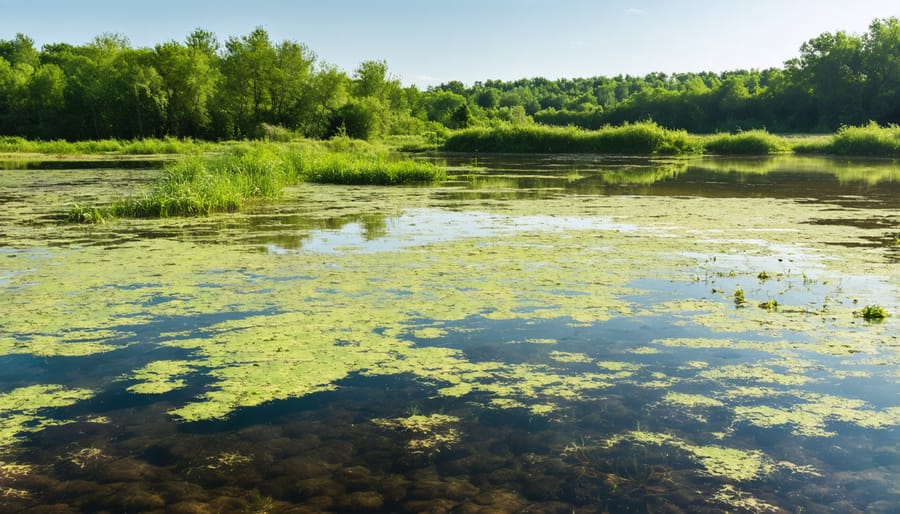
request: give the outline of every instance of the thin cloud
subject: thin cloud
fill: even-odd
[[[644,15],[648,12],[644,9],[636,8],[628,8],[624,11],[626,15],[630,15],[637,16]]]

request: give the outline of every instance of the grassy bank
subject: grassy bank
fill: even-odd
[[[471,128],[451,134],[444,143],[443,149],[448,151],[502,153],[591,153],[629,155],[676,155],[698,153],[701,149],[698,139],[684,131],[666,129],[652,122],[646,122],[613,127],[607,127],[594,131],[585,130],[573,127],[555,127],[536,125],[512,125],[489,128]]]
[[[277,198],[285,187],[308,181],[320,183],[395,185],[437,182],[447,177],[444,168],[433,163],[402,158],[394,158],[388,154],[377,152],[336,152],[300,145],[245,144],[233,147],[223,154],[186,156],[167,165],[159,179],[148,191],[117,200],[110,207],[76,206],[69,212],[69,220],[75,222],[99,222],[116,217],[158,217],[207,215],[212,213],[237,211],[249,203],[268,201]]]
[[[879,126],[876,122],[871,122],[867,125],[861,126],[845,126],[829,138],[821,141],[798,144],[794,146],[794,152],[802,154],[817,154],[864,157],[900,157],[900,125]]]
[[[829,137],[816,137],[802,138],[778,136],[763,130],[753,130],[730,134],[718,134],[706,136],[692,135],[680,130],[670,130],[650,122],[603,128],[593,131],[570,127],[566,128],[536,125],[485,127],[462,130],[449,135],[442,148],[447,151],[497,153],[592,153],[626,155],[680,155],[701,154],[724,155],[769,155],[787,153],[833,155],[867,157],[900,157],[900,126],[894,125],[883,127],[873,122],[868,125],[856,127],[844,127]]]

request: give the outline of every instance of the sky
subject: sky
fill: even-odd
[[[423,88],[457,79],[470,86],[477,81],[543,77],[547,79],[664,73],[760,69],[783,66],[784,61],[799,55],[800,44],[825,32],[864,33],[874,18],[900,17],[900,0],[669,0],[255,0],[0,0],[0,39],[11,39],[21,32],[34,40],[37,48],[48,43],[86,44],[102,33],[124,34],[134,47],[149,47],[172,40],[182,42],[196,27],[214,32],[220,41],[247,35],[258,26],[266,29],[274,43],[289,40],[305,44],[323,61],[350,73],[364,60],[386,60],[391,76]]]

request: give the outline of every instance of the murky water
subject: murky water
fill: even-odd
[[[0,511],[17,512],[897,512],[900,499],[900,164],[803,158],[658,160],[559,156],[449,156],[451,180],[432,188],[302,186],[289,190],[278,204],[205,219],[125,220],[85,228],[56,222],[72,203],[105,202],[121,194],[137,194],[157,173],[154,162],[105,167],[0,165]],[[885,320],[865,320],[861,313],[876,305],[888,312]]]

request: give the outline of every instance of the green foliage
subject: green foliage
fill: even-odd
[[[706,153],[725,155],[766,155],[786,152],[790,150],[789,144],[783,139],[773,135],[764,130],[753,130],[734,134],[719,134],[711,136],[704,140],[704,149]]]
[[[446,172],[443,167],[430,162],[405,159],[398,160],[390,158],[387,154],[374,154],[320,153],[304,157],[302,164],[303,173],[309,182],[360,185],[396,185],[439,182],[446,178]]]
[[[833,136],[831,142],[826,148],[827,153],[842,155],[869,156],[900,156],[900,126],[894,124],[883,128],[873,121],[867,125],[854,127],[850,126],[844,126]]]
[[[450,135],[444,143],[444,149],[450,151],[477,152],[565,153],[598,153],[628,155],[677,155],[695,153],[700,150],[699,141],[685,132],[663,128],[651,121],[613,127],[605,127],[596,131],[587,131],[571,127],[564,128],[540,126],[502,125],[492,128],[477,128],[460,131]]]
[[[383,60],[364,61],[351,75],[321,62],[307,46],[293,41],[274,42],[263,27],[220,44],[212,33],[197,29],[182,43],[171,41],[148,48],[132,48],[126,36],[105,33],[86,45],[51,43],[36,51],[32,39],[19,33],[13,40],[0,40],[0,134],[47,140],[182,138],[230,140],[264,137],[282,142],[295,136],[325,138],[340,134],[362,139],[433,132],[435,123],[446,129],[538,124],[603,131],[606,126],[635,125],[650,119],[662,126],[700,134],[728,133],[705,140],[706,151],[724,154],[770,154],[788,150],[785,143],[761,131],[764,127],[779,133],[829,133],[843,126],[858,127],[872,120],[884,126],[900,123],[900,18],[874,19],[866,33],[854,36],[843,32],[821,34],[800,46],[798,58],[787,61],[783,69],[615,76],[551,80],[543,78],[478,82],[469,87],[455,80],[423,92],[413,87],[403,88]],[[844,131],[832,144],[801,142],[797,151],[897,156],[896,144],[873,132]],[[648,145],[638,141],[648,139],[653,153],[682,153],[695,150],[696,142],[672,141],[660,145],[653,134],[619,134],[611,135],[603,152],[648,153]],[[260,127],[282,127],[284,131],[261,131]],[[553,138],[539,137],[531,143],[545,143]],[[521,145],[537,152],[540,145]]]
[[[31,140],[16,136],[0,136],[0,153],[27,153],[65,155],[85,155],[100,154],[133,155],[188,154],[211,150],[215,145],[207,142],[196,141],[192,139],[157,138],[129,140],[89,140],[73,142],[58,140],[49,141]]]
[[[867,305],[857,314],[867,321],[878,321],[882,320],[887,317],[887,312],[882,306],[878,305]]]
[[[236,145],[219,155],[188,155],[166,165],[161,176],[148,191],[116,201],[106,209],[76,205],[69,211],[68,222],[99,223],[113,217],[130,217],[145,218],[208,215],[212,213],[237,211],[247,204],[277,198],[286,186],[307,181],[325,183],[394,185],[438,182],[447,178],[443,167],[430,162],[397,157],[362,142],[345,140],[341,143],[275,145],[263,143]],[[344,149],[331,152],[328,147]]]

